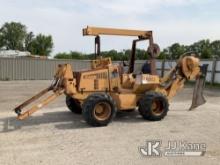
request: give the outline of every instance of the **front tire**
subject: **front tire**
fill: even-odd
[[[74,113],[77,114],[81,114],[82,112],[82,108],[80,102],[78,100],[71,97],[67,95],[66,98],[66,104],[69,110]]]
[[[114,100],[108,94],[100,93],[96,93],[87,97],[82,106],[82,114],[85,120],[89,125],[96,126],[107,126],[112,120],[116,113],[116,106]]]
[[[163,94],[156,92],[152,91],[154,92],[147,92],[139,102],[139,109],[138,109],[140,114],[141,114],[144,119],[152,121],[158,121],[162,119],[166,116],[169,109],[169,104],[167,98]]]

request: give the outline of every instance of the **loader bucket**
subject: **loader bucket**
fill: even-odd
[[[201,105],[205,103],[206,101],[203,95],[203,91],[205,84],[206,76],[207,72],[208,64],[202,64],[204,65],[200,66],[200,70],[201,74],[196,80],[194,89],[193,94],[192,103],[190,108],[188,109],[191,110],[192,110]]]

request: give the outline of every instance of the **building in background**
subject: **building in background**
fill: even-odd
[[[0,52],[0,57],[13,58],[34,58],[47,59],[47,56],[32,55],[30,52],[26,51],[13,50],[9,50],[1,49]]]

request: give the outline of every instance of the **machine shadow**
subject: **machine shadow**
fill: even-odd
[[[4,133],[18,130],[27,127],[35,127],[39,125],[46,124],[54,124],[54,127],[58,129],[77,129],[90,128],[94,128],[86,123],[81,115],[74,114],[68,111],[61,111],[59,112],[51,112],[43,113],[42,115],[38,116],[31,116],[28,118],[22,121],[18,120],[14,117],[0,118],[0,123],[2,123],[2,128],[0,131],[0,133]],[[134,112],[118,112],[113,120],[113,122],[119,122],[124,123],[122,122],[131,123],[141,122],[145,122],[147,121],[143,120],[137,111],[132,111]]]

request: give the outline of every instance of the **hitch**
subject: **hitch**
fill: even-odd
[[[14,110],[17,115],[17,118],[20,120],[22,120],[28,117],[35,112],[52,101],[56,98],[62,94],[63,94],[63,90],[61,90],[53,91],[53,94],[52,94],[45,99],[39,102],[38,104],[34,105],[29,109],[22,113],[22,109],[27,106],[33,102],[37,100],[47,93],[53,90],[53,89],[51,86],[43,90],[31,98],[27,100],[15,108]]]
[[[18,106],[14,109],[15,113],[17,114],[17,118],[21,120],[22,120],[28,117],[35,112],[46,105],[65,92],[66,93],[74,93],[75,91],[75,89],[73,85],[71,85],[73,82],[73,72],[70,64],[65,64],[61,65],[58,65],[58,67],[54,77],[54,79],[51,85],[45,89],[35,95]],[[25,106],[26,107],[35,101],[39,99],[44,95],[48,93],[49,92],[54,92],[46,98],[40,101],[38,102],[40,103],[35,104],[30,108],[24,112],[22,114],[22,110]]]

